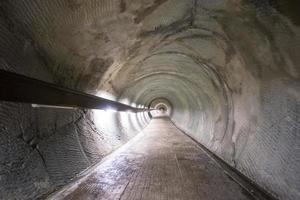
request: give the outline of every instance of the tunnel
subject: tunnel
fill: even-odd
[[[180,199],[185,200],[208,199],[224,200],[243,199],[272,199],[293,200],[300,199],[300,30],[299,1],[293,0],[43,0],[0,0],[0,94],[0,200],[54,199],[131,199]],[[77,95],[89,100],[102,101],[101,108],[87,106]],[[51,93],[57,90],[64,101]],[[41,100],[37,102],[29,100],[34,98]],[[8,99],[13,94],[15,101]],[[11,82],[4,82],[9,76]]]

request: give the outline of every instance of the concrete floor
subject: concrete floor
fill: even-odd
[[[222,169],[201,150],[196,143],[186,136],[172,124],[168,118],[157,118],[152,120],[146,129],[127,144],[109,156],[78,180],[68,185],[50,197],[49,199],[88,200],[101,199],[110,200],[122,199],[135,200],[146,199],[153,200],[158,199],[163,200],[168,199],[172,200],[179,199],[185,200],[206,199],[235,200],[252,199],[241,187],[225,175]]]

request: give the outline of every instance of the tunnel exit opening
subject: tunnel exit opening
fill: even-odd
[[[154,110],[150,112],[151,117],[159,117],[163,116],[166,117],[170,117],[172,113],[172,105],[169,100],[168,100],[164,98],[157,98],[153,100],[152,100],[149,106],[150,107],[154,108]]]

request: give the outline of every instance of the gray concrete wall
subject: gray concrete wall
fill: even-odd
[[[69,182],[81,172],[99,161],[106,155],[120,146],[136,135],[139,131],[145,127],[149,121],[147,113],[132,114],[126,113],[114,113],[86,110],[77,110],[42,108],[34,108],[27,104],[21,104],[5,102],[0,102],[0,195],[0,199],[34,199],[43,197]],[[13,27],[3,15],[0,19],[0,68],[22,74],[42,80],[55,83],[59,82],[45,62],[34,42]],[[71,80],[63,86],[74,85]],[[130,118],[130,122],[125,120]]]
[[[133,61],[121,72],[115,84],[121,79],[122,74],[135,74],[124,93],[129,96],[134,96],[136,101],[148,104],[152,99],[164,97],[169,100],[173,106],[172,120],[183,130],[232,166],[254,181],[279,199],[299,199],[299,175],[298,170],[300,166],[298,158],[300,141],[299,132],[299,116],[300,96],[299,67],[300,61],[295,52],[299,52],[299,28],[291,21],[268,5],[254,4],[244,4],[244,8],[238,7],[232,3],[227,4],[222,1],[198,1],[197,9],[194,10],[194,17],[193,26],[189,26],[187,22],[183,20],[175,26],[171,24],[157,33],[164,35],[159,43],[153,45],[149,54],[145,57]],[[177,7],[173,5],[168,7],[159,7],[164,14],[164,18],[175,17]],[[148,18],[157,23],[161,22],[156,15]]]

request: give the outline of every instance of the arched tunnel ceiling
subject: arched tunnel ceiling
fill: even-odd
[[[269,48],[276,50],[276,45],[282,40],[287,39],[285,35],[272,36],[272,32],[276,33],[282,29],[282,25],[290,24],[286,18],[277,16],[277,11],[272,8],[260,9],[262,6],[266,7],[267,3],[263,4],[252,4],[246,1],[220,0],[209,1],[153,0],[144,1],[108,0],[95,1],[68,0],[64,1],[42,1],[29,3],[25,1],[4,1],[2,6],[4,14],[9,16],[11,27],[16,34],[25,33],[29,41],[33,42],[39,53],[45,59],[50,70],[58,76],[58,81],[71,87],[94,92],[98,89],[112,90],[124,84],[118,80],[114,83],[110,77],[122,68],[120,74],[124,77],[123,71],[130,67],[141,64],[142,60],[150,55],[169,51],[170,55],[165,55],[171,59],[171,53],[183,52],[207,64],[223,67],[231,61],[237,50],[236,48],[249,49],[256,47],[256,44],[269,39],[274,40],[269,44]],[[259,53],[261,57],[277,57],[270,52],[268,48],[263,47]],[[291,66],[284,71],[297,77],[298,71]],[[239,40],[248,38],[248,44],[238,44]],[[265,22],[258,21],[256,10],[262,19],[267,18]],[[242,52],[238,56],[247,59],[247,52]],[[270,19],[266,17],[270,11],[274,15]],[[296,52],[289,52],[293,58],[297,57]],[[278,55],[277,61],[284,62]],[[259,70],[253,69],[253,73],[258,73]]]
[[[40,60],[43,66],[54,75],[54,82],[65,86],[95,94],[103,90],[115,96],[116,100],[134,102],[138,105],[148,106],[153,100],[161,98],[167,99],[172,106],[171,119],[182,129],[234,167],[269,191],[284,199],[299,197],[298,180],[293,177],[299,167],[299,162],[293,158],[293,151],[299,144],[299,137],[295,134],[299,129],[299,113],[300,31],[298,14],[291,8],[292,1],[284,1],[227,0],[62,0],[27,1],[5,0],[1,4],[1,24],[19,41],[26,41],[16,53],[26,56],[25,52],[31,47]],[[264,162],[264,158],[273,156],[273,165]],[[14,58],[13,53],[3,51],[3,57]],[[286,126],[294,127],[286,132]],[[12,65],[22,65],[16,61]],[[29,74],[24,67],[23,73]],[[275,162],[283,162],[280,166]],[[2,40],[3,45],[8,41]],[[283,171],[284,167],[290,170]]]

